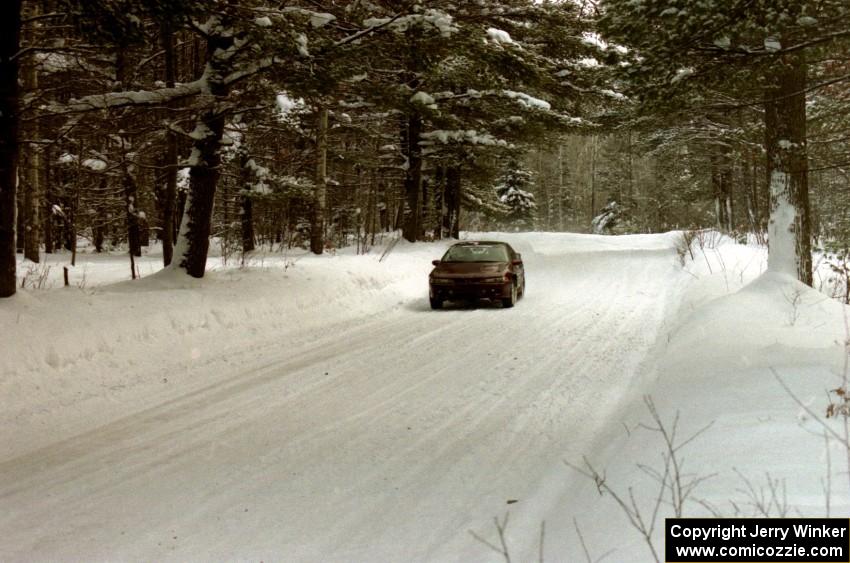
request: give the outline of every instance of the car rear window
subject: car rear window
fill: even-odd
[[[501,245],[463,245],[461,246],[453,246],[447,251],[442,260],[446,262],[509,262],[508,253],[506,247]]]

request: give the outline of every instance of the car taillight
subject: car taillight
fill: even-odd
[[[510,272],[506,272],[504,275],[504,279],[506,282],[510,282],[512,279]]]

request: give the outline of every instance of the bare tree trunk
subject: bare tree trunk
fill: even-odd
[[[711,175],[714,193],[717,228],[722,231],[729,232],[733,230],[732,208],[731,195],[731,164],[726,149],[722,147],[715,147],[713,153],[710,158],[712,174]]]
[[[629,205],[634,204],[635,194],[635,179],[634,170],[635,166],[634,157],[634,149],[632,145],[632,132],[630,128],[628,133],[629,169]]]
[[[725,209],[724,214],[726,221],[726,231],[731,232],[735,230],[735,226],[733,202],[733,189],[732,172],[728,164],[723,170],[721,178],[721,188],[723,195],[723,201]]]
[[[369,224],[370,236],[370,246],[374,247],[375,243],[375,236],[378,225],[378,203],[379,191],[376,173],[374,167],[370,172],[370,184],[371,204],[369,208],[370,218]]]
[[[104,220],[107,215],[105,208],[105,203],[107,200],[107,193],[108,189],[106,177],[102,177],[99,183],[98,190],[98,202],[96,205],[96,212],[93,220],[92,227],[93,242],[97,253],[103,252],[103,246],[105,237]]]
[[[748,222],[750,231],[754,233],[760,231],[760,216],[758,204],[757,182],[755,180],[754,158],[750,150],[746,150],[745,157],[741,165],[742,177],[742,183],[746,191],[747,213]]]
[[[240,163],[240,171],[242,182],[240,188],[240,200],[241,210],[240,217],[241,229],[242,249],[243,255],[255,250],[255,236],[254,225],[253,202],[248,183],[248,167],[247,169],[248,156],[243,154]]]
[[[126,221],[129,252],[132,258],[141,256],[141,233],[137,205],[137,198],[138,190],[136,182],[129,168],[129,163],[124,163],[123,180],[126,211]]]
[[[24,209],[24,195],[25,189],[16,189],[16,206],[17,210],[16,215],[15,231],[16,235],[15,244],[15,249],[18,254],[23,253],[24,247],[25,232],[24,215],[21,211]],[[19,177],[22,169],[20,160],[25,151],[19,151],[19,160],[18,165]]]
[[[446,237],[445,227],[447,212],[445,178],[445,166],[437,166],[434,177],[434,205],[435,211],[434,232],[434,238],[438,240]]]
[[[42,163],[40,147],[31,143],[28,148],[23,168],[23,205],[20,211],[22,218],[22,229],[18,235],[23,237],[23,250],[25,258],[33,262],[39,262],[40,233],[39,225],[40,195],[42,190],[41,173]],[[23,88],[26,93],[35,93],[38,89],[38,75],[34,57],[28,57],[23,69]],[[39,15],[40,7],[38,2],[27,2],[23,8],[23,18],[30,18]],[[26,135],[29,139],[36,140],[40,139],[40,129],[38,120],[34,118],[26,129]],[[30,31],[23,38],[23,47],[34,45],[34,32]]]
[[[23,250],[25,258],[33,262],[39,263],[40,237],[40,203],[41,183],[40,179],[41,173],[41,157],[38,149],[32,148],[25,164],[25,175],[23,205],[22,211],[23,219]]]
[[[190,164],[190,186],[175,252],[178,258],[178,267],[185,270],[188,275],[197,278],[204,276],[208,252],[215,192],[220,174],[221,154],[221,140],[223,136],[226,115],[219,102],[228,96],[229,88],[224,79],[231,70],[230,57],[234,56],[230,50],[235,39],[231,34],[214,31],[207,37],[207,51],[210,70],[206,79],[210,101],[197,120],[193,150],[196,157]],[[219,16],[212,16],[210,20],[210,30],[225,30],[229,27],[222,22]]]
[[[45,203],[43,211],[43,219],[42,223],[44,236],[45,254],[51,254],[54,252],[54,232],[53,225],[54,227],[52,204],[49,198]]]
[[[327,143],[328,121],[328,108],[321,105],[318,110],[316,134],[316,172],[311,225],[311,252],[318,255],[322,254],[325,246],[325,221],[327,198]]]
[[[9,297],[16,292],[16,257],[15,248],[16,202],[19,115],[18,110],[19,93],[18,78],[18,61],[15,57],[19,50],[21,18],[21,0],[4,0],[0,5],[0,297]]]
[[[125,160],[122,163],[122,181],[124,194],[125,218],[132,276],[135,280],[134,257],[141,256],[140,231],[137,203],[138,188],[130,169],[131,163]],[[116,53],[116,81],[123,90],[129,88],[127,73],[127,63],[126,58],[127,44],[119,44]],[[122,159],[126,159],[127,153],[131,151],[133,147],[132,142],[126,134],[122,133],[121,138]],[[125,129],[127,118],[125,117],[122,121],[121,129]]]
[[[161,225],[161,238],[163,250],[163,263],[165,267],[172,263],[175,228],[175,209],[177,186],[177,136],[173,131],[166,131],[165,167],[164,175],[165,183],[165,189],[163,195]],[[164,23],[161,29],[161,40],[164,51],[166,87],[173,88],[176,82],[176,70],[174,49],[173,32],[170,23]]]
[[[421,148],[419,144],[422,131],[422,118],[418,113],[409,114],[403,137],[403,148],[408,161],[408,165],[405,176],[404,183],[406,213],[403,229],[403,237],[410,242],[414,242],[420,238],[421,232],[422,184],[422,173],[423,161]]]
[[[765,138],[767,179],[770,193],[769,248],[768,270],[791,275],[807,285],[812,283],[811,228],[808,186],[808,172],[805,92],[807,68],[803,55],[792,53],[784,56],[773,65],[765,93]]]
[[[540,180],[538,185],[542,196],[541,199],[545,206],[545,210],[542,219],[542,230],[551,230],[551,196],[549,188],[549,182],[544,179],[543,146],[538,146],[536,151],[537,155],[537,176]]]
[[[559,140],[558,149],[558,179],[557,202],[558,226],[558,231],[564,231],[566,226],[565,223],[563,203],[564,203],[565,177],[563,150],[563,143]]]
[[[449,203],[450,229],[449,227],[450,236],[455,239],[459,239],[460,225],[461,201],[461,168],[458,166],[451,166],[447,168],[446,177],[446,186],[447,198]]]
[[[177,195],[176,209],[176,213],[175,217],[180,219],[179,221],[175,221],[174,226],[174,239],[176,240],[179,234],[182,223],[182,218],[185,216],[186,204],[188,197],[188,191],[184,189],[179,191]]]
[[[597,144],[598,140],[596,135],[591,136],[591,161],[590,180],[591,202],[591,210],[590,219],[592,220],[596,217],[597,211],[596,175]]]

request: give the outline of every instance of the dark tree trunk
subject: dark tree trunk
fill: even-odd
[[[590,185],[591,199],[590,203],[591,209],[591,222],[597,215],[597,201],[596,178],[596,171],[597,145],[598,141],[597,136],[591,136],[591,151],[590,174]]]
[[[711,155],[712,180],[715,202],[715,210],[717,225],[719,230],[729,232],[733,230],[731,182],[731,164],[725,147],[717,148],[717,154]]]
[[[782,56],[771,68],[765,95],[765,137],[767,181],[770,196],[769,205],[769,252],[768,267],[770,271],[788,274],[807,284],[812,285],[811,226],[808,187],[808,170],[805,91],[806,85],[806,64],[802,54],[793,53]]]
[[[186,202],[188,197],[188,193],[186,190],[182,190],[177,193],[176,219],[173,226],[173,231],[174,239],[176,240],[180,231],[182,219],[185,215]]]
[[[447,217],[448,221],[447,230],[452,238],[459,239],[460,225],[461,199],[461,170],[459,166],[449,166],[446,172],[446,195],[448,212]]]
[[[242,242],[242,248],[244,254],[255,250],[255,239],[253,213],[253,198],[248,194],[243,193],[241,197],[241,220]]]
[[[211,109],[205,112],[201,120],[209,130],[209,135],[194,143],[194,148],[198,153],[200,162],[190,168],[190,192],[187,196],[186,209],[180,236],[185,239],[180,258],[180,266],[192,277],[200,278],[204,275],[209,246],[209,240],[215,192],[219,176],[220,154],[220,141],[223,133],[225,117]]]
[[[16,205],[18,212],[16,212],[15,221],[16,219],[15,230],[16,235],[15,246],[16,253],[21,254],[24,250],[25,229],[24,218],[24,214],[20,212],[24,207],[24,199],[25,185],[23,190],[16,190]],[[18,170],[20,171],[20,164],[19,162]],[[19,151],[19,157],[22,152],[24,151]]]
[[[105,240],[104,233],[103,225],[97,218],[92,226],[93,236],[93,242],[95,249],[95,253],[103,253],[103,245]]]
[[[41,159],[38,151],[32,148],[27,160],[26,181],[24,185],[24,192],[22,212],[23,220],[23,230],[24,246],[23,250],[25,258],[33,262],[38,263],[40,259],[39,255],[40,245],[40,227],[39,212],[40,208],[39,197],[41,188],[40,175]]]
[[[202,111],[195,130],[204,132],[198,135],[193,144],[195,158],[190,167],[189,184],[185,214],[181,225],[177,249],[179,265],[189,275],[198,279],[204,276],[208,252],[215,192],[220,173],[221,155],[220,151],[226,116],[219,102],[227,97],[229,88],[223,80],[231,71],[229,51],[234,42],[234,36],[213,34],[207,38],[207,53],[210,70],[207,81],[210,95],[216,98]],[[222,22],[219,27],[226,30],[229,26]]]
[[[106,200],[108,188],[106,178],[102,178],[99,185],[98,192],[98,204],[96,208],[96,212],[93,218],[92,228],[93,234],[93,242],[97,253],[103,252],[103,246],[105,239],[105,219],[107,214],[103,206]]]
[[[19,97],[18,74],[18,61],[14,57],[19,51],[21,0],[4,0],[0,5],[0,297],[9,297],[16,292],[16,265],[15,242],[17,168],[18,148],[18,105]]]
[[[53,230],[54,222],[53,218],[52,205],[48,199],[44,207],[43,233],[44,237],[45,253],[50,254],[54,253],[54,234]]]
[[[42,228],[45,253],[52,254],[54,250],[55,241],[54,232],[54,215],[53,211],[54,195],[50,188],[52,179],[52,171],[51,162],[52,154],[49,148],[46,148],[44,158],[44,188],[43,192],[44,196],[41,202],[42,206]]]
[[[565,187],[565,176],[563,150],[563,143],[559,141],[558,146],[558,174],[557,203],[557,231],[565,231],[564,195]]]
[[[164,188],[162,201],[161,232],[161,237],[163,252],[163,263],[165,267],[171,264],[173,257],[174,236],[179,225],[175,225],[175,204],[177,189],[177,162],[178,154],[176,133],[167,130],[165,155]],[[164,51],[166,87],[174,87],[176,80],[176,71],[173,35],[170,23],[164,23],[161,30],[161,40]]]
[[[139,234],[139,242],[141,247],[149,247],[150,243],[150,225],[146,217],[147,216],[138,216]]]
[[[410,242],[414,242],[420,238],[421,232],[422,184],[422,173],[423,161],[421,148],[419,144],[422,131],[422,117],[415,113],[408,116],[406,127],[403,127],[403,140],[402,144],[408,164],[404,180],[405,206],[405,218],[403,226],[403,237]]]
[[[76,232],[73,217],[73,212],[66,212],[66,216],[64,219],[63,229],[64,245],[65,250],[72,251],[75,249],[76,243]]]
[[[327,108],[322,106],[318,109],[316,132],[316,169],[314,195],[312,205],[310,236],[310,244],[311,252],[318,255],[323,254],[325,243],[325,236],[327,193],[327,147],[328,113]]]
[[[444,187],[443,191],[444,207],[444,211],[442,219],[442,229],[447,237],[452,237],[452,220],[454,209],[454,202],[457,195],[454,188],[452,176],[454,167],[446,166],[444,172]]]
[[[23,193],[23,205],[19,211],[23,219],[22,229],[19,233],[23,238],[23,250],[25,258],[33,262],[39,262],[40,236],[40,196],[42,189],[42,150],[37,145],[33,144],[27,148],[20,176],[22,180]],[[39,89],[38,72],[35,57],[26,57],[22,69],[24,94],[37,94]],[[25,127],[25,138],[38,140],[41,136],[38,119],[31,119],[29,125]],[[40,2],[27,2],[22,8],[24,19],[39,16]],[[30,31],[22,36],[22,47],[26,48],[35,45],[35,24],[29,25]],[[30,108],[31,117],[36,117],[34,108]]]
[[[395,210],[394,219],[392,227],[393,231],[397,230],[403,226],[404,220],[404,212],[405,208],[404,197],[403,195]]]
[[[65,239],[64,244],[65,249],[72,253],[72,265],[74,265],[77,246],[77,235],[75,219],[75,209],[70,205],[65,208],[64,217],[63,234]]]
[[[250,191],[249,180],[250,182],[250,174],[247,164],[249,160],[247,155],[243,154],[240,160],[240,172],[241,176],[240,197],[240,203],[241,211],[240,216],[241,228],[242,250],[243,254],[250,252],[255,250],[255,238],[253,208],[253,200]]]
[[[126,220],[128,240],[129,252],[132,256],[141,256],[141,231],[137,206],[137,197],[138,191],[136,182],[129,170],[125,167],[123,176],[125,203],[126,209]]]
[[[436,170],[434,181],[434,204],[435,212],[434,233],[434,238],[439,240],[445,238],[447,230],[445,228],[446,217],[448,216],[446,201],[445,170],[445,166],[438,166]]]
[[[123,169],[122,178],[125,212],[125,219],[129,253],[131,260],[131,273],[134,280],[136,276],[134,257],[141,256],[140,229],[139,223],[137,198],[138,194],[137,184],[130,171],[130,162],[123,162]],[[115,70],[116,84],[120,85],[119,89],[129,89],[126,57],[128,48],[127,44],[123,41],[118,44],[116,52],[116,65]],[[132,143],[123,132],[121,136],[122,150],[126,153],[132,150]],[[128,118],[119,119],[119,126],[122,130],[126,129]]]
[[[733,200],[733,196],[732,191],[733,187],[731,162],[725,157],[721,160],[720,179],[719,187],[720,193],[720,202],[722,209],[723,228],[728,232],[734,231]]]
[[[387,187],[382,179],[378,181],[378,188],[379,210],[378,216],[379,228],[382,232],[386,232],[390,231],[389,208],[390,202],[387,196]]]
[[[751,232],[759,232],[761,229],[761,214],[758,193],[758,187],[759,183],[756,178],[756,160],[752,151],[747,150],[745,154],[745,159],[741,166],[742,170],[742,182],[746,192],[748,219]]]

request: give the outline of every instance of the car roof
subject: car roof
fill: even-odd
[[[504,242],[498,241],[463,241],[454,244],[451,246],[467,246],[490,245],[496,245],[511,246]]]

